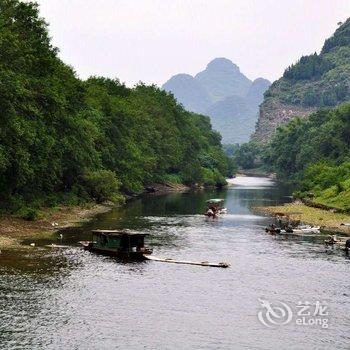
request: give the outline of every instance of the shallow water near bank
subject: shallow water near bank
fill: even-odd
[[[173,194],[162,196],[147,196],[129,203],[124,207],[101,215],[81,229],[74,229],[64,232],[62,241],[58,238],[53,242],[68,246],[63,249],[49,249],[42,247],[52,241],[36,241],[36,248],[5,252],[0,255],[0,349],[116,349],[347,349],[349,344],[350,260],[338,251],[326,251],[324,246],[301,241],[279,239],[266,234],[263,229],[272,219],[255,214],[251,207],[262,205],[273,205],[289,201],[288,190],[266,178],[239,177],[228,189]],[[148,243],[154,250],[155,256],[198,261],[228,261],[232,268],[226,269],[167,264],[149,261],[122,264],[114,259],[82,251],[77,244],[78,240],[89,239],[91,228],[128,228],[149,233]],[[328,329],[317,325],[296,324],[299,303],[311,303],[309,311],[313,312],[317,301],[326,306]],[[292,319],[283,326],[284,318],[271,319],[277,324],[270,323],[259,299],[272,303],[283,302],[292,313]],[[214,221],[203,218],[206,199],[218,197],[225,198],[229,213]]]

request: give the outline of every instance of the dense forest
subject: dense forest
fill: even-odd
[[[296,118],[286,125],[279,128],[275,135],[265,149],[263,154],[264,162],[273,168],[281,178],[297,181],[299,189],[296,196],[310,199],[317,203],[331,206],[339,209],[350,210],[350,104],[344,104],[332,110],[320,110],[303,119]]]
[[[238,166],[244,168],[258,168],[262,171],[275,171],[280,179],[294,183],[297,188],[294,196],[303,198],[318,204],[350,212],[350,79],[350,18],[343,23],[338,23],[338,27],[333,36],[326,40],[320,53],[302,57],[294,64],[288,67],[281,78],[273,83],[269,90],[264,94],[264,101],[260,108],[260,115],[255,134],[251,141],[235,150],[233,157]]]
[[[306,80],[314,78],[318,78],[320,77],[334,67],[333,63],[327,60],[322,56],[320,56],[316,53],[308,56],[302,56],[300,60],[296,64],[292,65],[285,70],[283,77],[294,80]]]
[[[288,67],[284,73],[283,77],[293,82],[304,81],[315,81],[322,78],[325,74],[336,67],[334,60],[333,61],[325,55],[319,55],[315,53],[309,56],[304,56],[294,65]],[[342,80],[334,84],[334,86],[330,85],[324,89],[319,89],[310,85],[308,88],[303,90],[301,102],[305,107],[320,106],[334,106],[345,99],[348,93],[349,87],[346,79],[342,79]]]
[[[140,193],[147,184],[154,182],[178,182],[186,184],[224,185],[227,168],[227,159],[222,151],[220,135],[211,129],[209,118],[185,111],[171,95],[153,86],[139,85],[131,89],[116,80],[99,77],[92,77],[85,81],[79,79],[72,68],[63,63],[58,57],[58,50],[51,44],[45,21],[39,17],[38,6],[34,3],[25,3],[15,0],[0,0],[0,202],[2,210],[17,211],[26,206],[50,206],[63,202],[73,204],[92,199],[101,202],[108,199],[118,201],[122,198],[120,193]]]

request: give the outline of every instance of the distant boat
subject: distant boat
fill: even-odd
[[[320,227],[318,226],[312,226],[307,225],[303,226],[300,226],[294,229],[293,227],[292,232],[292,233],[299,234],[317,233],[320,233]],[[286,233],[288,233],[287,231]]]
[[[130,231],[108,230],[92,230],[92,241],[81,241],[79,242],[83,247],[86,250],[106,255],[129,259],[141,260],[145,259],[144,255],[151,254],[152,250],[144,246],[144,239],[148,234]]]
[[[208,204],[214,204],[219,205],[223,203],[224,203],[225,200],[224,199],[220,199],[219,197],[219,199],[215,198],[216,199],[210,199],[205,202]]]
[[[226,214],[228,211],[228,209],[224,207],[223,206],[225,200],[223,199],[210,199],[206,201],[207,207],[206,216],[213,216],[209,211],[208,213],[209,208],[214,214],[214,218],[215,217],[220,214]]]
[[[278,228],[274,226],[270,226],[265,228],[265,231],[271,234],[278,234],[285,235],[292,234],[296,235],[311,234],[315,234],[320,233],[320,227],[316,227],[307,225],[305,226],[300,226],[296,228],[288,228],[287,230]]]

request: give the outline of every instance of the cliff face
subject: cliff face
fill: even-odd
[[[177,100],[189,111],[204,114],[210,116],[213,127],[221,133],[223,143],[238,143],[247,142],[254,128],[258,115],[258,105],[262,102],[264,93],[271,84],[268,80],[261,78],[251,81],[240,71],[239,67],[229,60],[224,58],[216,58],[207,65],[206,69],[200,72],[193,77],[187,74],[178,74],[169,79],[162,87],[165,90],[173,93]]]
[[[252,139],[256,141],[266,143],[270,138],[276,130],[278,126],[288,122],[290,120],[295,117],[305,117],[317,109],[312,107],[306,108],[301,106],[284,104],[276,99],[270,99],[265,101],[260,107],[258,120],[255,127],[255,131],[253,135],[252,134]]]
[[[350,18],[345,23],[340,26],[332,37],[325,41],[325,43],[320,54],[313,54],[308,56],[304,56],[295,64],[288,67],[281,78],[273,83],[264,95],[264,101],[260,106],[259,115],[255,130],[252,139],[261,142],[267,142],[273,134],[279,125],[286,123],[295,117],[303,117],[320,108],[331,108],[343,102],[350,100]]]

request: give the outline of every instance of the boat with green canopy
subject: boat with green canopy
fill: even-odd
[[[152,250],[144,246],[144,239],[149,234],[126,230],[124,231],[116,230],[92,230],[92,241],[84,241],[78,242],[83,246],[85,250],[111,256],[130,259],[145,259],[145,255],[152,253]]]
[[[215,199],[209,199],[205,202],[208,204],[223,204],[225,200],[223,199],[217,198],[213,198]]]

